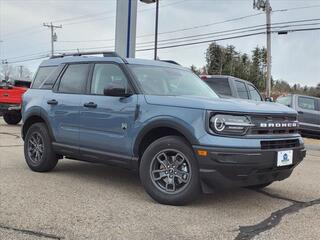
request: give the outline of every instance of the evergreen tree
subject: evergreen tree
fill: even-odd
[[[210,44],[207,50],[206,54],[207,70],[208,74],[212,75],[217,74],[222,74],[223,66],[223,52],[222,47],[217,44],[214,42]]]

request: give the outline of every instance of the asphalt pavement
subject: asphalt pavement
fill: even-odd
[[[161,205],[155,202],[144,192],[137,175],[133,172],[113,167],[62,159],[51,173],[37,173],[30,171],[24,160],[23,151],[23,142],[20,137],[20,126],[8,126],[0,118],[0,239],[37,239],[49,240],[54,239],[237,239],[320,239],[320,140],[314,141],[307,150],[307,157],[295,170],[291,177],[284,181],[276,182],[261,192],[245,189],[235,189],[202,196],[195,202],[187,206],[179,207]]]

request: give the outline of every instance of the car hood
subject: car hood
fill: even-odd
[[[238,99],[221,99],[223,98],[211,99],[198,97],[180,96],[162,96],[146,95],[145,97],[147,104],[162,105],[176,107],[192,108],[199,109],[219,111],[237,112],[246,113],[258,113],[281,114],[298,114],[295,110],[288,107],[284,105],[278,103],[268,102],[261,102],[248,100]]]

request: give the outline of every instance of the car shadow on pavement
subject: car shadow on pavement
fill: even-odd
[[[74,180],[97,185],[99,189],[104,188],[107,190],[110,188],[116,189],[121,192],[138,195],[141,200],[155,203],[144,191],[139,178],[138,172],[103,164],[82,162],[83,161],[69,160],[61,160],[52,173],[57,176],[61,176],[62,175],[69,179],[70,177],[74,182]],[[236,189],[218,190],[211,194],[201,194],[197,200],[190,205],[195,206],[205,206],[219,204],[222,202],[235,202],[244,198],[251,199],[260,194],[254,191],[242,188],[234,188]]]

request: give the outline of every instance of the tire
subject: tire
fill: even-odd
[[[267,182],[267,183],[255,185],[250,186],[246,187],[253,190],[259,190],[264,188],[272,184],[274,182]]]
[[[20,122],[22,117],[20,112],[14,111],[8,111],[10,112],[6,112],[3,117],[5,122],[10,125],[16,125]]]
[[[140,179],[146,191],[153,199],[162,204],[173,205],[184,205],[196,199],[200,192],[200,187],[198,163],[190,146],[183,138],[176,136],[168,136],[156,140],[146,149],[142,157],[139,169]]]
[[[44,123],[34,123],[28,130],[25,138],[24,145],[24,153],[26,162],[30,169],[37,172],[45,172],[50,171],[56,166],[58,159],[52,148],[51,139],[47,128]],[[36,153],[38,149],[38,154]],[[41,151],[42,149],[42,153],[40,153]]]

